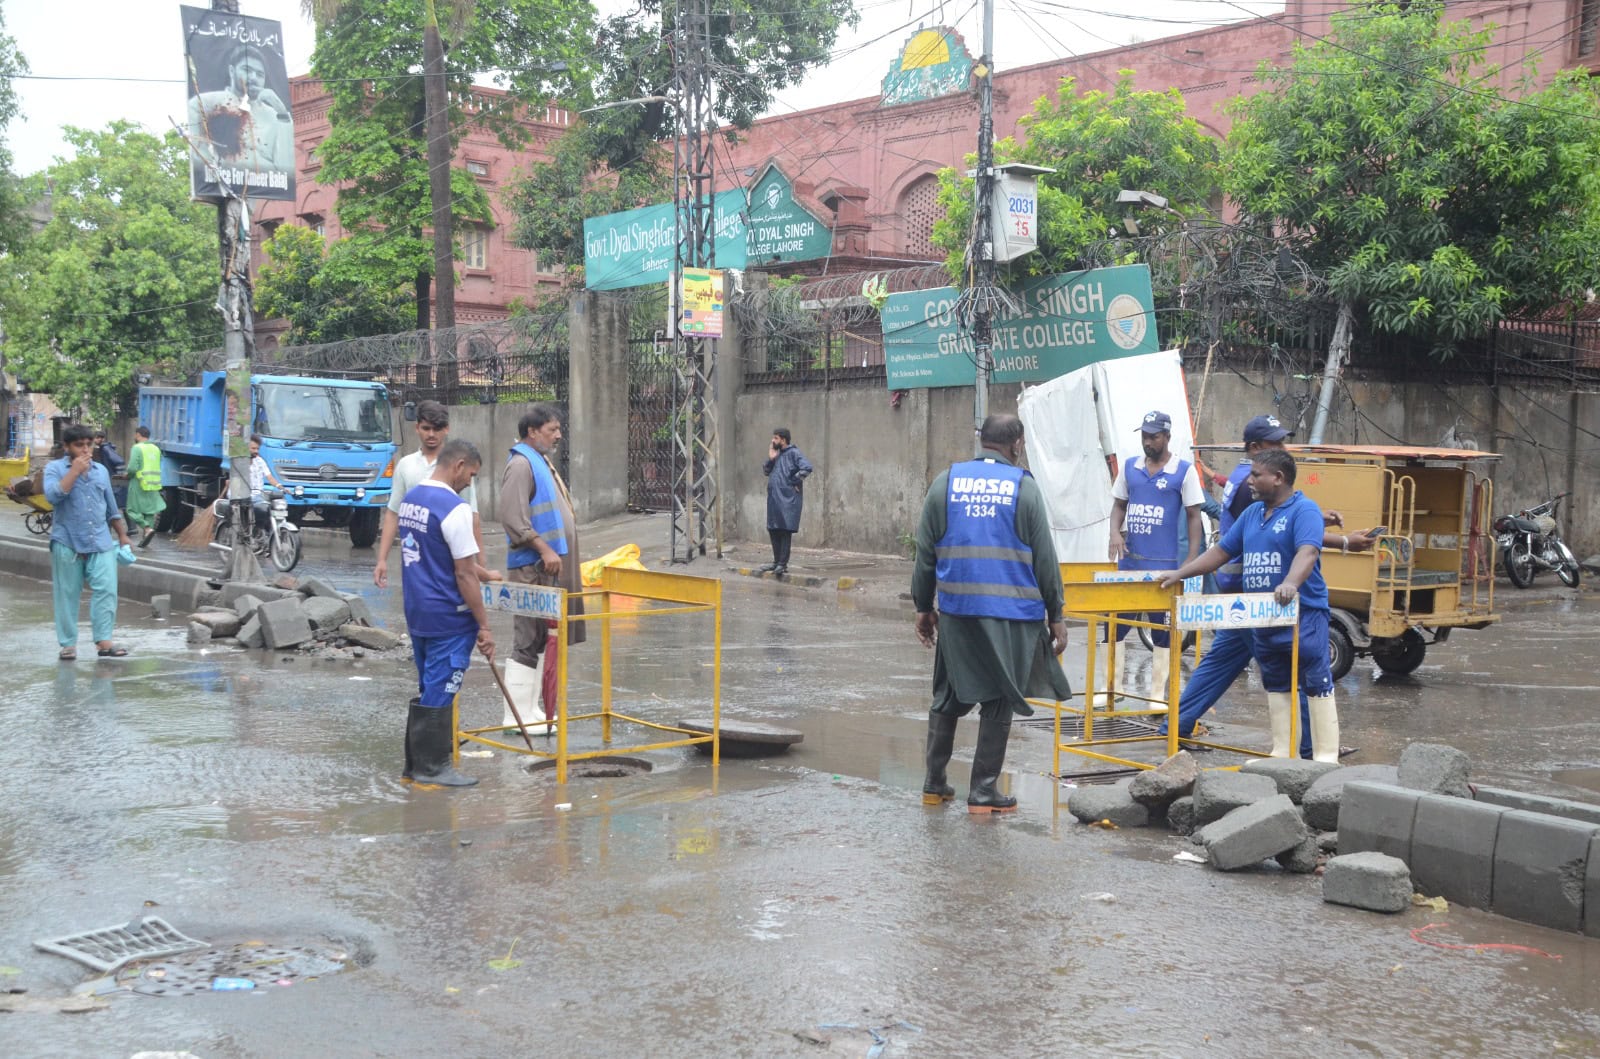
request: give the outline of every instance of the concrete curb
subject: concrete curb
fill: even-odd
[[[176,569],[142,557],[133,565],[120,567],[118,573],[118,597],[141,602],[148,602],[157,595],[171,595],[173,608],[180,612],[189,612],[199,609],[201,595],[212,591],[206,577]],[[51,567],[48,542],[0,537],[0,571],[49,583],[51,579]]]

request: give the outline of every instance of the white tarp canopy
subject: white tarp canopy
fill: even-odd
[[[1023,389],[1017,408],[1024,425],[1028,466],[1042,488],[1049,508],[1058,558],[1062,562],[1106,562],[1111,505],[1111,468],[1142,452],[1138,434],[1145,414],[1158,409],[1172,417],[1171,452],[1185,459],[1193,460],[1193,429],[1179,351],[1168,351],[1099,362],[1042,384]]]

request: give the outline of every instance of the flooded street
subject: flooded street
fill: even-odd
[[[725,584],[724,715],[803,730],[805,742],[783,758],[710,762],[688,751],[654,752],[649,775],[555,783],[509,753],[461,761],[481,785],[461,792],[413,792],[399,782],[404,711],[416,677],[405,655],[346,662],[184,643],[182,623],[150,620],[148,607],[124,600],[118,636],[133,650],[128,660],[56,663],[48,585],[0,574],[0,613],[12,661],[0,697],[8,824],[0,836],[0,985],[58,997],[95,975],[84,966],[33,949],[34,940],[156,915],[215,946],[253,940],[347,951],[349,970],[286,987],[175,998],[115,994],[105,1011],[2,1016],[8,1056],[128,1056],[147,1049],[205,1056],[866,1055],[879,1035],[883,1055],[1600,1056],[1600,942],[1461,908],[1385,916],[1322,904],[1319,878],[1264,870],[1228,875],[1172,859],[1189,841],[1159,829],[1109,832],[1080,825],[1066,812],[1046,731],[1014,728],[1007,766],[1022,812],[993,819],[919,805],[930,655],[915,642],[909,615],[732,576]],[[1471,755],[1476,782],[1600,802],[1600,594],[1541,587],[1520,594],[1500,583],[1504,624],[1455,636],[1410,677],[1383,677],[1364,659],[1338,687],[1344,741],[1362,749],[1352,763],[1393,762],[1411,740],[1446,741]],[[695,615],[618,622],[614,680],[619,711],[666,722],[710,713],[710,617]],[[370,553],[309,539],[305,568],[396,613],[397,595],[370,588]],[[1260,690],[1237,687],[1220,709],[1221,738],[1266,742]],[[461,698],[467,725],[498,719],[498,693],[479,659]],[[573,708],[598,702],[598,643],[574,649]],[[961,724],[951,778],[963,794],[976,723]],[[575,746],[599,745],[598,721],[574,731]],[[1521,945],[1546,953],[1436,946]],[[617,744],[652,741],[619,725]]]

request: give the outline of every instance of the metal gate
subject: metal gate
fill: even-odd
[[[643,336],[636,335],[629,339],[629,402],[628,507],[634,511],[671,511],[675,476],[672,429],[679,398],[679,377],[672,364],[673,346],[662,328]]]

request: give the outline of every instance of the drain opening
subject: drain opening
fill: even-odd
[[[243,943],[227,948],[214,948],[143,963],[126,968],[118,977],[118,984],[137,994],[152,996],[192,996],[223,990],[285,987],[337,973],[348,967],[349,955],[342,951],[292,946]]]
[[[645,759],[617,755],[582,759],[568,763],[568,780],[577,779],[627,778],[653,772],[653,764]],[[555,759],[545,759],[526,765],[526,771],[532,775],[538,776],[548,773],[553,774],[556,764]]]

